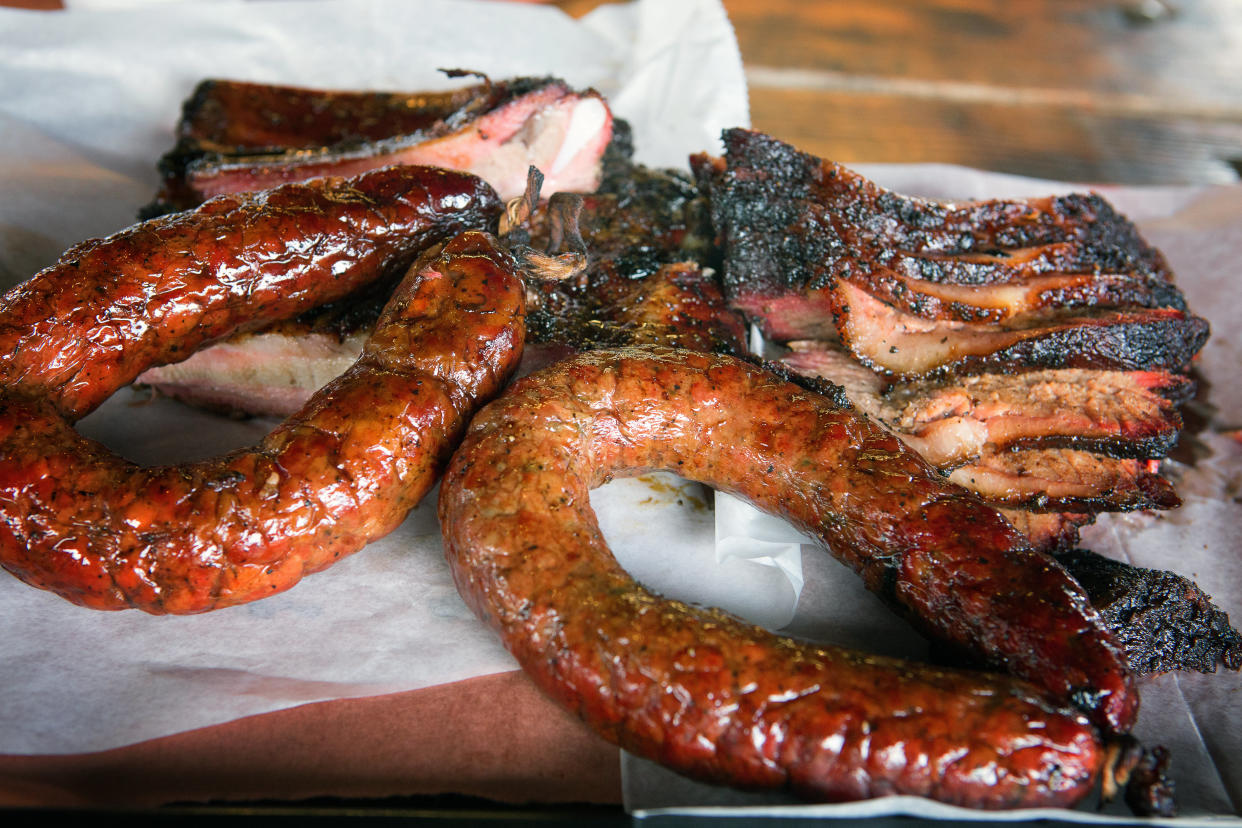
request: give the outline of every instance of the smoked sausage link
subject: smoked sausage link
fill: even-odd
[[[1097,719],[1119,710],[1124,722],[1136,700],[1119,655],[1077,585],[1029,547],[997,513],[942,479],[900,443],[850,410],[731,357],[652,347],[589,352],[522,379],[477,415],[442,482],[439,509],[449,560],[459,591],[542,687],[614,743],[696,778],[748,788],[787,788],[812,799],[837,801],[904,792],[982,808],[1071,804],[1088,793],[1103,763],[1100,732],[1068,702],[1089,687]],[[589,489],[612,478],[661,468],[739,495],[814,535],[920,627],[1029,678],[944,670],[795,642],[725,615],[657,597],[637,584],[611,556],[589,503]]]
[[[229,332],[328,301],[394,267],[406,267],[421,248],[467,226],[492,222],[501,207],[490,189],[472,176],[422,168],[393,168],[359,177],[283,187],[261,196],[216,199],[194,213],[144,223],[116,236],[81,246],[3,298],[0,322],[0,562],[17,577],[82,605],[103,609],[137,607],[152,613],[194,613],[248,601],[278,592],[392,530],[433,483],[476,406],[500,388],[521,355],[525,298],[512,260],[486,233],[465,232],[418,260],[401,283],[358,362],[253,448],[195,464],[140,468],[76,433],[72,423],[151,364],[169,361]]]
[[[352,179],[329,178],[249,195],[221,196],[195,210],[143,222],[106,238],[86,241],[66,251],[59,261],[0,297],[0,388],[43,396],[70,420],[79,420],[148,367],[184,360],[197,348],[238,331],[256,328],[339,298],[386,275],[398,275],[427,246],[466,229],[487,226],[498,217],[502,205],[487,183],[469,174],[424,167],[392,167]]]

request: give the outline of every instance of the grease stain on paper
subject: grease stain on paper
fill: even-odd
[[[698,483],[687,481],[678,484],[666,475],[655,475],[650,474],[639,476],[635,479],[643,483],[652,494],[637,503],[641,506],[664,506],[674,502],[678,505],[701,511],[710,511],[713,507],[711,490]]]

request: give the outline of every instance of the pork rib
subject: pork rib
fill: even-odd
[[[330,90],[222,79],[206,79],[200,83],[184,103],[176,134],[185,151],[233,153],[243,150],[311,149],[337,143],[378,140],[428,129],[440,122],[462,116],[472,108],[488,108],[507,93],[507,83],[481,83],[445,91],[403,92]]]
[[[164,182],[155,202],[143,211],[146,216],[191,207],[215,195],[266,189],[284,183],[329,175],[352,175],[396,163],[437,166],[472,172],[490,183],[505,200],[523,194],[530,165],[541,168],[548,190],[591,191],[598,186],[601,175],[600,158],[612,135],[612,114],[604,98],[595,91],[578,92],[554,78],[521,78],[482,84],[446,98],[417,96],[430,108],[412,117],[406,112],[387,127],[367,126],[365,136],[353,137],[343,128],[329,124],[317,134],[275,147],[254,148],[244,145],[222,148],[212,141],[188,136],[160,162]],[[314,98],[330,104],[343,93],[306,90],[294,98],[294,107]],[[291,93],[277,90],[262,99],[289,102]],[[218,124],[201,129],[227,138],[230,129]],[[316,146],[306,146],[316,137],[336,138],[342,132],[342,139]],[[179,129],[192,134],[201,128],[192,120]],[[281,110],[257,119],[281,119]],[[187,117],[192,119],[196,111],[191,97]],[[431,123],[411,129],[422,119]]]

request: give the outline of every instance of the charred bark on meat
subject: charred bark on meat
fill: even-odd
[[[1074,549],[1056,556],[1087,592],[1122,648],[1132,669],[1139,674],[1163,673],[1174,669],[1213,673],[1220,664],[1233,671],[1242,668],[1242,637],[1230,623],[1228,615],[1213,604],[1209,596],[1189,579],[1171,572],[1137,567],[1082,549]]]
[[[720,160],[698,155],[692,162],[698,178],[710,194],[714,226],[724,250],[723,283],[727,298],[776,341],[822,338],[833,329],[860,359],[895,376],[912,377],[937,372],[1017,371],[1033,366],[1182,370],[1207,337],[1207,323],[1189,312],[1162,255],[1100,196],[1076,194],[1035,199],[940,203],[889,192],[838,164],[812,157],[761,133],[736,129],[725,131],[726,156]]]

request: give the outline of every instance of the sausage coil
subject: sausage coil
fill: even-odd
[[[738,359],[659,348],[630,348],[584,354],[521,380],[477,415],[442,482],[439,509],[449,560],[460,592],[541,686],[611,741],[693,777],[748,788],[786,788],[811,799],[835,801],[904,792],[982,808],[1067,805],[1086,795],[1104,764],[1102,738],[1089,720],[1067,704],[1071,696],[1099,719],[1127,726],[1137,700],[1119,655],[1076,583],[1029,548],[1004,519],[940,477],[897,441],[851,411]],[[654,596],[635,582],[611,556],[589,504],[589,490],[614,476],[664,469],[742,496],[811,533],[921,627],[1031,679],[943,670],[790,641],[722,614]]]
[[[466,232],[417,261],[399,287],[357,363],[252,449],[197,463],[141,469],[76,433],[73,423],[150,365],[169,361],[241,327],[291,315],[409,263],[419,250],[459,230],[493,221],[502,207],[488,186],[472,176],[424,168],[394,168],[361,176],[283,187],[262,195],[216,199],[193,212],[141,224],[110,238],[82,245],[2,299],[0,320],[0,562],[20,579],[100,610],[137,607],[152,613],[197,613],[270,595],[392,530],[433,483],[477,404],[497,391],[516,363],[522,346],[524,298],[513,260],[486,233]]]

